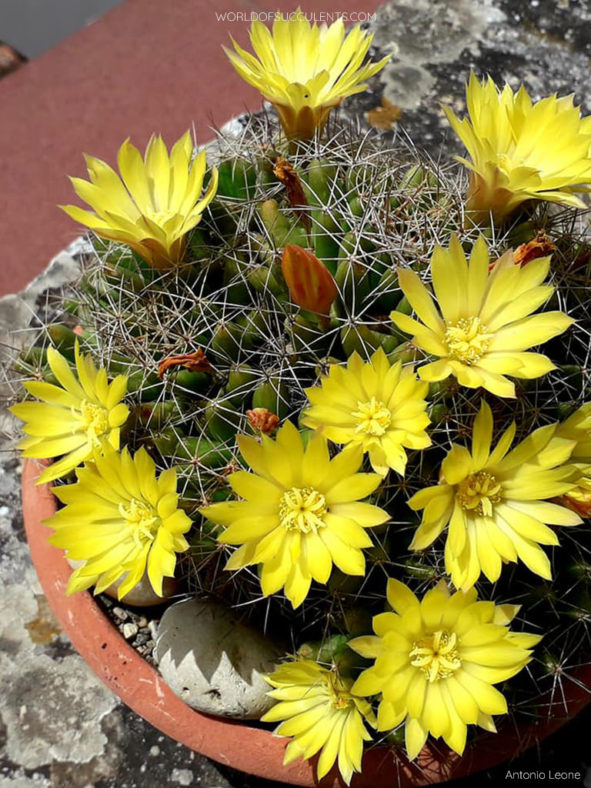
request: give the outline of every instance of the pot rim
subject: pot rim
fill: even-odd
[[[42,523],[56,511],[56,502],[49,484],[35,485],[43,465],[37,460],[23,460],[22,493],[24,523],[32,559],[48,602],[63,629],[80,655],[97,676],[128,706],[162,732],[193,750],[222,764],[253,775],[293,785],[311,787],[319,784],[315,775],[316,759],[293,762],[283,767],[283,755],[289,739],[275,736],[269,731],[236,721],[206,715],[189,707],[170,690],[155,668],[148,664],[126,641],[87,591],[67,597],[65,591],[71,571],[63,551],[49,544],[46,539],[53,531]],[[491,768],[521,753],[554,732],[591,702],[591,662],[580,667],[559,697],[546,696],[547,718],[519,728],[505,724],[497,734],[482,733],[475,742],[469,744],[461,757],[441,743],[432,741],[427,744],[415,762],[410,762],[397,750],[379,745],[366,749],[363,760],[363,771],[353,777],[352,788],[375,788],[376,782],[390,781],[401,788],[439,783]],[[342,788],[344,784],[335,768],[319,783],[324,788]]]

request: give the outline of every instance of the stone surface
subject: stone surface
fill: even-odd
[[[53,313],[52,295],[58,289],[74,281],[79,274],[79,264],[75,256],[90,249],[89,243],[80,237],[51,261],[47,269],[33,280],[21,293],[7,295],[0,298],[0,402],[5,402],[13,396],[18,380],[10,371],[12,363],[16,358],[21,348],[31,341],[31,337],[46,320],[48,314]],[[17,420],[8,413],[5,408],[0,408],[0,450],[9,451],[13,446],[18,433]]]
[[[85,665],[76,656],[66,656],[57,664],[49,657],[21,653],[18,661],[11,661],[12,669],[4,661],[0,662],[0,691],[3,695],[5,706],[2,716],[7,731],[6,754],[13,760],[19,759],[22,766],[33,770],[54,760],[63,760],[66,756],[75,761],[86,762],[102,753],[107,740],[104,734],[97,729],[102,719],[116,704],[116,700],[100,681],[91,676]],[[65,720],[71,727],[70,735],[64,738],[63,724]]]
[[[380,51],[393,53],[391,61],[372,84],[372,91],[355,97],[347,103],[348,111],[363,118],[366,112],[379,105],[382,96],[403,109],[400,127],[418,144],[438,157],[442,141],[453,153],[461,150],[440,107],[443,102],[456,110],[464,110],[464,85],[472,68],[478,76],[489,74],[499,83],[508,82],[515,88],[523,81],[535,99],[557,92],[563,95],[573,93],[586,114],[591,112],[591,93],[589,89],[589,57],[591,53],[591,6],[587,0],[530,0],[524,3],[513,0],[390,0],[378,10],[374,43]]]
[[[267,696],[269,687],[260,674],[272,670],[274,663],[284,652],[264,636],[242,624],[231,610],[211,602],[189,599],[170,606],[164,613],[160,622],[154,655],[162,676],[173,691],[190,706],[206,713],[238,719],[257,719],[274,704]]]

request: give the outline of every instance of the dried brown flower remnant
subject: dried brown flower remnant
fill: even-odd
[[[202,350],[200,349],[192,353],[178,355],[169,357],[161,360],[158,364],[158,377],[163,378],[164,373],[170,368],[181,366],[192,372],[202,372],[210,374],[213,372],[213,368]]]
[[[278,416],[265,408],[256,408],[251,410],[247,410],[246,414],[250,424],[253,429],[267,435],[272,434],[279,424],[280,420]]]
[[[275,162],[274,167],[274,173],[280,182],[286,187],[288,202],[308,232],[310,228],[310,221],[309,217],[304,209],[309,205],[300,179],[292,164],[286,159],[282,157],[278,157]]]
[[[399,121],[402,116],[402,108],[391,102],[384,96],[382,95],[381,104],[368,111],[366,115],[368,123],[374,128],[382,130],[393,130],[395,124]]]
[[[555,251],[557,247],[545,233],[544,231],[540,231],[534,239],[517,247],[514,253],[514,259],[516,263],[523,267],[528,263],[535,259],[551,255],[553,251]]]

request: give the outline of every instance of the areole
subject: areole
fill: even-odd
[[[47,599],[64,630],[84,660],[103,682],[125,703],[162,732],[198,752],[221,763],[254,775],[298,786],[318,786],[315,776],[315,762],[295,762],[283,767],[282,762],[287,739],[276,737],[268,730],[205,715],[193,710],[172,693],[155,670],[125,641],[87,591],[66,598],[65,591],[71,570],[62,552],[46,542],[51,531],[41,523],[56,510],[56,502],[49,485],[36,486],[41,467],[40,462],[25,460],[22,481],[24,521],[32,557]],[[443,782],[491,767],[541,741],[582,710],[591,701],[591,662],[578,670],[575,681],[565,683],[561,697],[547,698],[547,717],[517,730],[509,724],[501,726],[498,734],[481,734],[461,757],[435,742],[425,747],[415,762],[409,763],[400,750],[377,746],[367,750],[363,760],[363,772],[353,777],[352,788],[373,788],[381,783],[405,788]],[[334,788],[344,785],[334,768],[320,784],[325,788]],[[564,714],[568,703],[569,715]]]

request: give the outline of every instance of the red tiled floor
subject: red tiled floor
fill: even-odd
[[[90,152],[113,163],[119,146],[128,135],[139,145],[144,145],[152,131],[162,132],[168,142],[177,137],[194,122],[200,142],[211,137],[210,126],[219,126],[243,109],[260,106],[260,96],[237,76],[221,49],[231,34],[246,44],[248,22],[218,22],[215,12],[263,10],[293,10],[295,3],[248,0],[127,0],[104,17],[0,82],[0,174],[2,197],[0,204],[0,294],[17,291],[45,267],[50,258],[78,235],[81,229],[55,206],[72,200],[73,194],[66,175],[85,175],[82,151]],[[301,0],[304,11],[374,10],[378,3],[373,0],[363,3],[352,0]]]

